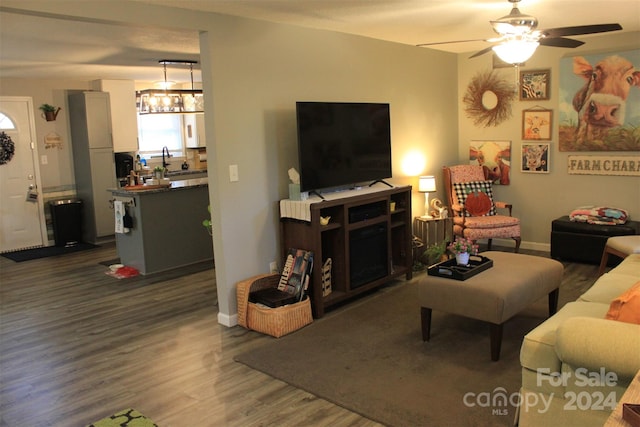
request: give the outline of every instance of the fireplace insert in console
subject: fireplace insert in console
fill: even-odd
[[[378,217],[385,214],[385,210],[386,202],[384,201],[363,205],[355,207],[349,209],[349,223],[353,223],[362,221]]]
[[[388,266],[387,223],[381,223],[351,231],[349,243],[350,251],[350,288],[353,289],[388,275]]]

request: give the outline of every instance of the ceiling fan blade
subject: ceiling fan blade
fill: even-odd
[[[491,46],[477,52],[473,55],[469,57],[469,59],[477,57],[489,52],[493,49],[492,48]]]
[[[622,26],[616,23],[614,24],[602,24],[578,26],[557,28],[542,30],[541,33],[546,37],[559,37],[598,33],[622,30]]]
[[[543,38],[539,40],[540,45],[553,47],[570,48],[575,48],[580,46],[584,44],[584,42],[578,40],[560,37],[551,37],[547,38]]]
[[[420,47],[429,46],[445,44],[462,43],[469,42],[488,41],[485,39],[470,39],[466,40],[462,40],[450,41],[439,42],[425,43],[418,44],[415,46]]]

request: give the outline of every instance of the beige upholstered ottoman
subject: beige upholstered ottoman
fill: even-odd
[[[433,309],[484,321],[490,323],[491,359],[495,361],[499,360],[503,325],[506,321],[540,298],[548,295],[549,307],[549,316],[553,315],[557,309],[558,293],[563,274],[563,267],[560,262],[546,258],[521,254],[493,251],[480,253],[493,261],[493,267],[463,281],[427,275],[418,282],[421,311],[423,340],[427,342],[430,338],[431,314]]]

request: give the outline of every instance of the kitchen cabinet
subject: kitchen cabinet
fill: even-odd
[[[132,217],[132,227],[124,233],[116,233],[116,247],[121,263],[135,268],[143,275],[155,273],[189,265],[200,262],[213,260],[213,246],[210,234],[202,224],[202,220],[208,217],[209,195],[207,178],[192,178],[180,181],[173,181],[168,188],[137,189],[131,190],[126,188],[113,189],[111,193],[114,199],[125,203],[127,212]]]
[[[104,92],[82,92],[70,94],[68,98],[69,104],[69,116],[71,132],[76,190],[77,196],[83,200],[83,213],[82,217],[83,241],[95,244],[101,238],[113,235],[115,226],[113,211],[109,208],[110,193],[106,190],[117,187],[115,172],[115,163],[111,141],[111,122],[109,94]]]
[[[202,148],[206,147],[206,141],[204,119],[204,114],[200,113],[190,113],[183,116],[185,142],[186,148]]]
[[[111,120],[114,125],[112,129],[112,142],[114,152],[136,152],[138,149],[138,132],[135,83],[133,80],[96,80],[91,83],[94,90],[105,92],[109,94]]]

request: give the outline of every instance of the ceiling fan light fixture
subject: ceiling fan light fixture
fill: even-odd
[[[501,60],[510,64],[520,64],[525,62],[532,56],[539,45],[538,41],[525,40],[517,39],[513,39],[497,45],[493,46],[492,49]]]
[[[538,19],[535,17],[521,13],[515,4],[509,15],[504,16],[494,21],[490,21],[491,24],[495,32],[502,35],[522,35],[530,32],[536,29],[538,25]]]

